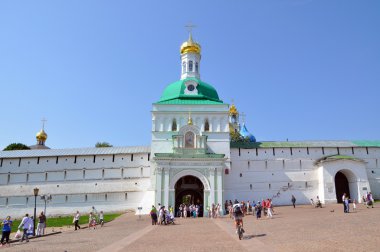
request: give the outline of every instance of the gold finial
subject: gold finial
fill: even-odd
[[[197,26],[193,25],[190,21],[189,24],[185,25],[185,26],[189,33],[189,40],[193,41],[192,40],[192,29],[196,27]]]
[[[229,111],[230,116],[235,116],[239,114],[239,113],[235,105],[234,106],[234,101],[232,98],[232,101]]]
[[[184,42],[181,46],[180,50],[181,54],[191,53],[195,53],[200,54],[201,52],[201,46],[197,43],[193,41],[192,36],[192,29],[196,27],[196,26],[190,23],[184,27],[188,28],[187,29],[189,33],[189,37],[187,41]]]
[[[188,124],[189,125],[193,125],[193,122],[191,117],[191,113],[189,110]]]
[[[45,131],[44,130],[44,125],[47,120],[44,118],[42,118],[42,128],[36,135],[37,142],[41,144],[45,144],[44,143],[46,140],[48,136],[47,135]]]
[[[44,130],[44,125],[46,121],[47,123],[47,121],[44,117],[41,119],[42,125],[42,130]]]

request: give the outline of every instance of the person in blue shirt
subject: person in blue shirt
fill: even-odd
[[[12,221],[10,216],[5,217],[7,218],[0,224],[3,226],[2,229],[2,236],[0,244],[0,246],[2,246],[6,244],[9,244],[9,238],[11,231]],[[5,244],[4,242],[5,239]]]

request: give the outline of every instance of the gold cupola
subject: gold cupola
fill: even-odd
[[[229,115],[232,116],[237,116],[239,113],[235,105],[233,103],[230,107],[229,111]]]
[[[42,128],[36,135],[37,142],[41,144],[41,143],[45,144],[43,143],[47,140],[47,136],[48,137],[46,133]]]
[[[193,41],[192,36],[192,35],[190,32],[188,40],[181,44],[180,52],[181,54],[192,53],[200,54],[201,52],[201,48],[200,44],[197,43]]]

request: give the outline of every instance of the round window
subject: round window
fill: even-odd
[[[195,86],[191,84],[187,86],[187,88],[189,91],[193,91],[195,88]]]

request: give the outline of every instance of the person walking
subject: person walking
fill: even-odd
[[[348,212],[347,211],[347,206],[345,202],[346,197],[346,193],[343,193],[342,197],[342,201],[344,208],[344,213]]]
[[[349,213],[349,199],[347,195],[344,200],[345,208],[345,213]]]
[[[13,223],[10,216],[5,217],[7,218],[0,224],[3,226],[2,231],[2,236],[0,244],[0,246],[3,246],[7,244],[9,245],[9,235],[10,237],[12,223]],[[4,242],[5,239],[5,244]]]
[[[155,207],[154,206],[153,204],[152,206],[152,210],[151,208],[150,214],[152,221],[152,225],[157,225],[157,211]]]
[[[75,229],[76,230],[81,228],[79,225],[80,214],[79,211],[77,211],[74,217],[74,221]]]
[[[267,218],[271,218],[273,217],[272,214],[272,203],[271,199],[268,199],[267,204]]]
[[[356,209],[356,199],[354,199],[353,202],[353,210],[355,213]]]
[[[296,199],[294,195],[293,194],[291,199],[294,209],[295,207]]]
[[[40,236],[44,235],[44,233],[46,225],[46,215],[45,217],[43,210],[38,217],[39,221],[37,227],[37,234],[35,235]]]
[[[27,243],[29,240],[27,232],[30,227],[33,226],[33,222],[31,218],[30,219],[28,212],[23,218],[18,227],[18,229],[22,229],[23,231],[23,235],[20,241],[21,242],[25,241],[23,240],[25,239]]]

